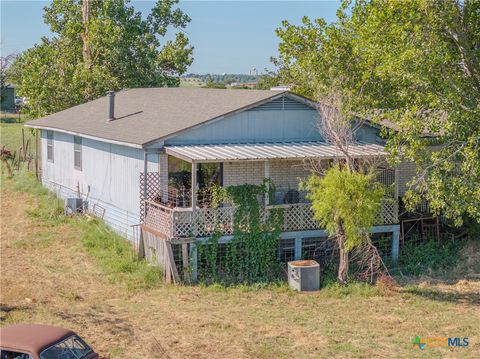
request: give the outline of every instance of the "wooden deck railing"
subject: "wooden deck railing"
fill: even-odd
[[[233,234],[233,222],[235,207],[205,208],[198,208],[192,211],[192,208],[172,208],[150,201],[146,201],[146,211],[145,225],[146,225],[162,233],[169,238],[190,237],[207,237],[213,234],[215,229],[219,230],[222,234],[227,235]],[[320,229],[320,225],[313,217],[313,212],[309,203],[300,203],[298,204],[289,204],[269,206],[261,208],[261,218],[267,218],[271,210],[281,208],[283,209],[283,220],[282,231],[287,232]],[[398,223],[398,205],[394,200],[386,199],[383,203],[381,212],[375,224],[380,225],[394,224]]]

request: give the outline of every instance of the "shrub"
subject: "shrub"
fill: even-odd
[[[459,252],[463,244],[460,242],[448,241],[450,242],[441,242],[432,239],[427,242],[419,244],[417,243],[411,242],[404,245],[400,252],[396,271],[400,271],[403,275],[411,275],[415,276],[425,274],[431,274],[435,272],[444,271],[452,267],[457,263]]]
[[[17,119],[16,118],[8,117],[3,117],[1,118],[0,119],[0,123],[8,123],[8,124],[12,123],[16,123],[17,121]]]

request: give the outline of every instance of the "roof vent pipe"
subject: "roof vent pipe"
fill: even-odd
[[[108,116],[107,120],[110,121],[114,120],[115,119],[114,115],[115,99],[115,92],[113,91],[109,91],[107,92],[108,106]]]

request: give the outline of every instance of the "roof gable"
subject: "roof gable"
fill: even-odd
[[[278,96],[251,107],[200,124],[171,135],[161,140],[161,144],[168,145],[237,143],[270,142],[315,141],[322,140],[317,128],[318,114],[314,105],[307,100],[290,93],[283,93]]]
[[[119,142],[137,147],[141,147],[158,140],[186,129],[194,127],[239,111],[243,111],[281,96],[286,92],[276,91],[204,89],[198,88],[141,88],[120,91],[116,94],[115,103],[115,120],[107,122],[107,98],[103,97],[27,123],[28,127],[48,129],[78,134],[110,141]]]

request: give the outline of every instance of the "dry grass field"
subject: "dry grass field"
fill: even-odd
[[[217,286],[180,286],[166,285],[153,281],[147,286],[132,285],[127,269],[124,277],[115,276],[101,265],[106,260],[89,254],[82,239],[84,229],[72,220],[47,220],[37,213],[43,205],[38,196],[15,189],[14,179],[2,181],[1,196],[1,326],[18,322],[38,322],[58,325],[74,329],[99,352],[112,358],[337,358],[439,358],[480,358],[480,279],[478,270],[479,244],[464,248],[462,267],[448,280],[437,278],[421,278],[405,284],[393,291],[357,284],[345,289],[334,286],[312,294],[298,294],[281,285],[225,288]],[[421,351],[410,343],[416,335],[423,337],[468,336],[470,344],[468,348],[427,348]]]

